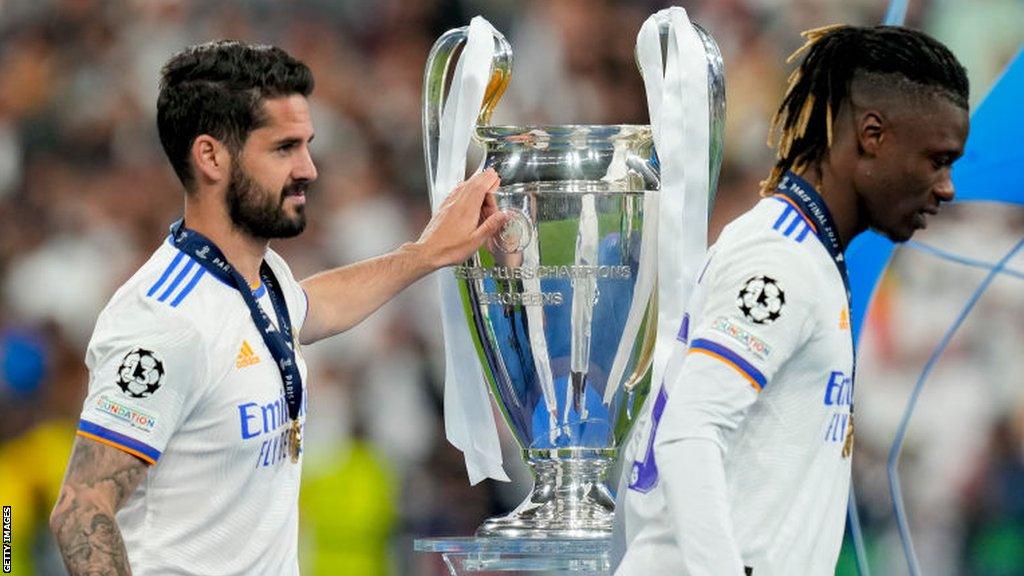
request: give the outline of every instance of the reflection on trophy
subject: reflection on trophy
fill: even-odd
[[[661,179],[660,163],[648,125],[492,126],[487,123],[511,77],[511,47],[497,31],[491,71],[473,140],[485,149],[484,165],[496,169],[502,182],[493,199],[495,207],[512,216],[499,235],[455,271],[464,311],[490,390],[535,477],[535,486],[525,501],[507,515],[489,519],[477,531],[478,536],[553,539],[598,539],[610,536],[615,501],[606,484],[608,471],[649,393],[657,319],[653,260]],[[434,45],[427,63],[424,121],[428,172],[433,182],[438,161],[438,132],[446,82],[459,48],[466,40],[467,27],[446,32]],[[697,27],[708,60],[711,148],[711,192],[715,187],[724,121],[724,81],[720,54],[713,38]]]

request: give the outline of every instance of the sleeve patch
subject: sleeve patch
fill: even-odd
[[[713,322],[711,328],[716,331],[730,338],[736,342],[758,359],[763,361],[768,359],[771,355],[772,349],[764,340],[752,334],[741,325],[724,316],[719,316]]]
[[[96,400],[95,405],[96,410],[102,413],[112,417],[144,433],[149,434],[155,428],[157,421],[156,417],[146,412],[117,399],[109,396],[105,394],[101,394]]]
[[[118,369],[116,384],[126,395],[135,398],[145,398],[151,395],[159,389],[165,373],[163,363],[155,352],[139,347],[135,347],[125,355]]]
[[[785,304],[785,294],[778,282],[774,279],[765,275],[757,275],[748,279],[741,288],[737,297],[736,305],[746,318],[755,324],[764,325],[770,324],[780,317]]]

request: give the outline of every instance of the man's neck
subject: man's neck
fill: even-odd
[[[225,207],[210,205],[191,198],[186,198],[184,221],[186,227],[203,235],[215,244],[225,256],[230,264],[240,273],[252,287],[259,284],[259,270],[268,246],[268,240],[255,238],[243,232],[233,225]]]
[[[860,208],[855,192],[849,179],[840,178],[836,176],[836,171],[827,160],[812,166],[797,174],[812,184],[822,198],[835,224],[844,250],[848,247],[853,238],[866,229],[860,218]]]

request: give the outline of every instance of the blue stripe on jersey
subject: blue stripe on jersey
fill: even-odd
[[[146,293],[146,297],[154,297],[163,287],[163,291],[155,298],[160,302],[166,302],[188,276],[192,268],[197,268],[188,279],[183,288],[167,303],[172,307],[177,307],[194,289],[206,272],[202,266],[196,267],[196,262],[179,251],[155,283]],[[170,284],[164,288],[165,284],[175,271],[177,272]],[[179,269],[179,264],[187,259],[185,266]]]
[[[170,304],[173,307],[177,307],[192,290],[206,272],[206,269],[200,266],[183,289],[174,299]]]
[[[140,453],[150,458],[154,462],[159,459],[161,455],[160,451],[144,443],[133,438],[82,419],[79,423],[78,430],[86,433],[109,441],[129,449]]]
[[[793,238],[796,242],[801,243],[805,240],[808,234],[812,230],[802,214],[790,204],[783,199],[773,196],[772,198],[784,204],[784,209],[775,222],[772,227],[775,230],[779,231],[783,236]],[[783,227],[788,220],[789,224],[783,230]]]
[[[689,350],[692,351],[700,350],[708,352],[726,362],[747,376],[753,381],[757,383],[759,389],[763,388],[766,384],[766,378],[759,370],[733,351],[715,342],[705,339],[697,339],[692,342]]]
[[[778,200],[786,206],[776,221],[773,226],[773,229],[778,230],[783,223],[787,220],[789,216],[795,213],[795,209],[790,205],[784,201]]]
[[[800,233],[796,238],[797,243],[802,243],[806,237],[809,232],[811,232],[811,228],[809,226],[805,225],[803,229]]]
[[[152,297],[163,284],[184,257],[184,253],[179,252],[164,271],[157,281],[149,290],[146,295],[148,297]]]
[[[180,284],[191,269],[196,265],[195,261],[189,258],[187,263],[177,276],[174,279],[164,292],[159,297],[157,301],[164,302],[175,288]]]
[[[803,223],[801,218],[797,217],[792,220],[789,226],[785,229],[784,235],[788,237],[794,232],[799,224]],[[806,226],[805,222],[804,224],[805,228]]]

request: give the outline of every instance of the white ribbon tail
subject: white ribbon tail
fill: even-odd
[[[446,364],[444,408],[447,439],[464,454],[470,482],[474,484],[485,478],[508,481],[502,465],[501,447],[484,377],[468,325],[457,281],[451,269],[438,271]],[[464,179],[468,147],[490,75],[494,46],[494,29],[486,20],[478,16],[471,21],[462,55],[457,65],[441,117],[439,129],[437,172],[431,187],[431,203],[434,210],[441,206],[453,188]]]
[[[667,179],[674,192],[673,197],[679,201],[666,210],[663,205],[662,222],[668,219],[673,225],[661,229],[659,240],[663,246],[670,246],[674,257],[659,262],[659,273],[666,269],[673,279],[671,283],[659,284],[659,313],[658,338],[654,356],[652,382],[660,383],[675,343],[683,316],[695,286],[697,270],[707,251],[708,194],[709,186],[710,113],[708,97],[708,63],[704,45],[683,8],[670,8],[671,30],[661,122],[662,142],[674,151],[663,165],[668,171],[668,176],[663,171],[663,190]]]
[[[621,383],[653,286],[653,278],[657,277],[658,303],[657,334],[652,371],[652,386],[660,385],[674,340],[694,286],[696,269],[706,252],[709,148],[708,65],[704,47],[683,8],[673,7],[654,14],[642,26],[637,38],[637,54],[646,89],[653,136],[661,167],[661,186],[658,205],[650,213],[645,199],[645,219],[641,250],[641,264],[624,334],[610,374],[603,401],[610,403]],[[667,44],[663,61],[660,27],[667,26]]]

